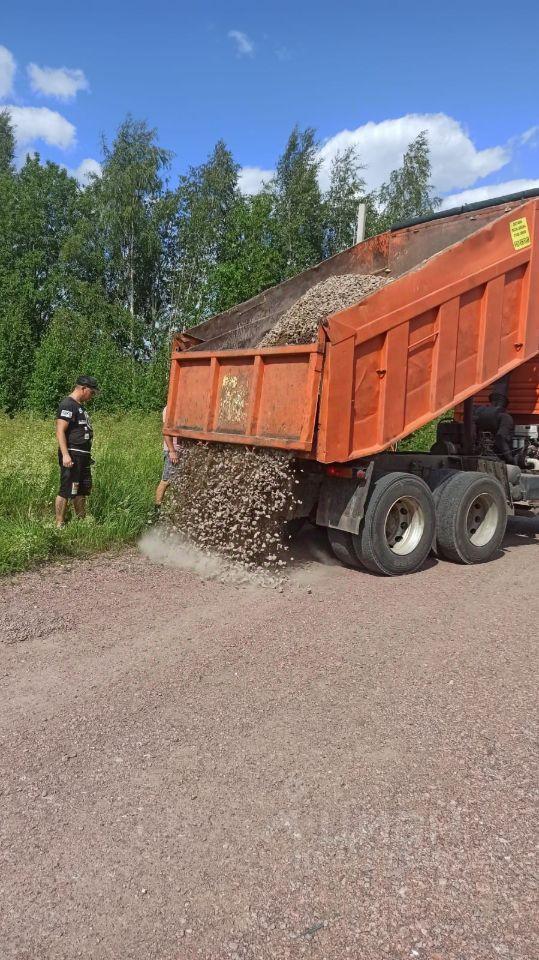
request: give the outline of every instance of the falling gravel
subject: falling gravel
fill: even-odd
[[[164,512],[164,529],[174,536],[180,536],[203,550],[218,554],[249,568],[277,569],[285,565],[288,543],[286,523],[298,502],[295,491],[298,484],[292,460],[282,451],[216,443],[183,442],[181,449],[179,468],[172,482],[169,499]]]
[[[330,314],[354,305],[366,296],[378,290],[388,282],[389,278],[373,275],[344,274],[339,276],[334,276],[312,287],[287,310],[260,342],[259,346],[277,346],[289,344],[299,344],[315,342],[320,323]]]

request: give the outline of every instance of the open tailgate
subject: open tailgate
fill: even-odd
[[[164,432],[169,435],[205,441],[216,441],[249,444],[309,452],[313,445],[324,348],[321,342],[306,345],[217,351],[191,351],[173,350]]]

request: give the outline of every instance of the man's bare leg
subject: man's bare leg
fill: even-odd
[[[72,499],[74,509],[77,519],[84,519],[86,516],[86,497],[82,496],[77,496]]]
[[[155,506],[161,506],[165,494],[170,484],[170,481],[161,480],[158,485],[156,490],[155,497]]]
[[[56,527],[59,528],[63,527],[65,523],[65,517],[67,505],[68,500],[58,495],[55,500],[55,507]]]

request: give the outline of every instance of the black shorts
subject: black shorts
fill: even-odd
[[[59,496],[68,499],[78,496],[89,496],[92,487],[91,466],[91,454],[70,452],[71,459],[73,460],[73,467],[69,468],[64,467],[62,461],[62,455],[59,450],[58,456],[60,468],[60,479]]]

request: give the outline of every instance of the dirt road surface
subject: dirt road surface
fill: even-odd
[[[3,960],[192,960],[268,960],[272,958],[431,960],[530,960],[537,955],[533,916],[536,783],[536,654],[539,541],[520,534],[518,524],[505,541],[505,556],[478,568],[434,562],[417,575],[390,581],[330,564],[319,546],[313,558],[283,591],[203,581],[197,574],[155,565],[134,551],[22,575],[0,584],[0,736],[0,954]]]

